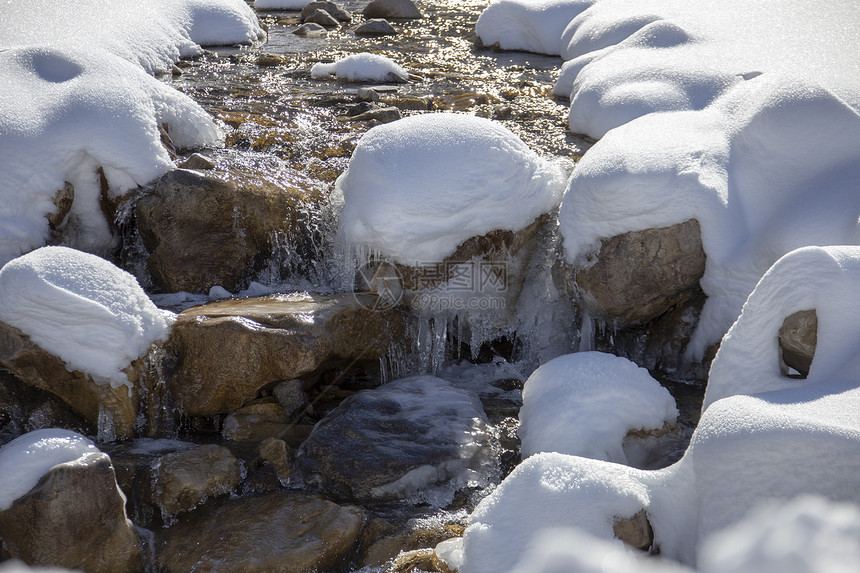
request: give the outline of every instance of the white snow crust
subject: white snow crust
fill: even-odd
[[[500,49],[535,52],[558,56],[561,50],[561,35],[567,23],[592,4],[596,0],[497,0],[489,5],[480,16],[476,24],[476,33],[484,45],[491,46],[497,44]]]
[[[75,432],[54,428],[33,431],[23,435],[0,447],[0,510],[6,510],[19,498],[27,494],[52,467],[77,460],[86,454],[101,452],[90,440]]]
[[[114,387],[130,384],[123,370],[132,361],[144,354],[153,342],[168,337],[172,315],[155,307],[133,276],[99,257],[64,247],[43,247],[13,260],[0,269],[0,320],[21,330],[46,351],[62,359],[69,368],[91,374],[98,383],[107,381]]]
[[[209,115],[192,100],[148,74],[169,68],[179,57],[200,53],[200,44],[249,42],[263,37],[254,12],[241,0],[120,0],[103,5],[82,0],[0,3],[0,134],[4,143],[0,148],[0,264],[46,243],[50,231],[45,216],[56,211],[52,199],[67,181],[74,186],[75,195],[65,234],[67,245],[101,254],[111,249],[114,240],[100,207],[101,184],[98,169],[103,171],[112,199],[148,182],[174,167],[170,157],[160,142],[159,126],[166,122],[172,140],[180,149],[220,145],[222,134]]]
[[[362,52],[345,57],[332,63],[318,62],[311,67],[311,76],[318,79],[334,76],[341,80],[354,81],[390,81],[392,77],[402,80],[408,80],[408,72],[401,66],[386,56],[366,52]]]
[[[425,262],[441,261],[466,239],[500,229],[518,231],[530,225],[538,216],[554,210],[567,177],[564,167],[541,158],[505,127],[486,119],[461,114],[431,113],[414,116],[372,128],[358,143],[347,169],[337,180],[336,190],[343,202],[339,233],[346,244],[359,245],[407,265]]]
[[[622,463],[629,463],[621,446],[628,431],[660,429],[667,422],[674,422],[678,414],[673,398],[645,369],[624,358],[598,352],[580,352],[559,357],[539,367],[527,380],[523,393],[523,405],[519,413],[520,422],[519,435],[522,441],[521,453],[525,457],[541,452],[555,452]]]

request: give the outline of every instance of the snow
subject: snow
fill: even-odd
[[[860,563],[860,509],[857,505],[831,502],[823,498],[814,496],[802,496],[785,503],[769,502],[756,507],[737,525],[710,536],[706,541],[701,552],[700,569],[706,573],[854,573]]]
[[[388,57],[377,54],[362,52],[345,57],[332,63],[324,63],[320,62],[313,65],[311,69],[311,76],[318,79],[335,76],[339,79],[356,82],[365,81],[371,82],[378,81],[390,81],[393,77],[404,81],[408,79],[408,72],[401,66]]]
[[[301,10],[312,0],[254,0],[254,8],[258,10]]]
[[[500,49],[525,51],[555,55],[559,55],[561,48],[560,37],[568,22],[592,4],[595,0],[498,0],[490,4],[480,16],[476,24],[476,33],[484,45],[489,46],[498,45]]]
[[[460,114],[430,113],[410,117],[373,128],[359,141],[346,171],[338,178],[335,192],[343,202],[338,235],[348,244],[359,245],[407,265],[442,260],[466,239],[500,229],[518,231],[530,225],[539,215],[552,211],[557,203],[568,174],[561,165],[539,157],[511,132],[491,120]]]
[[[144,354],[153,342],[168,337],[173,314],[158,310],[146,295],[133,276],[99,257],[64,247],[44,247],[13,260],[0,269],[0,320],[21,330],[43,349],[63,360],[68,368],[91,374],[99,384],[108,381],[114,387],[129,383],[123,370],[132,361]]]
[[[539,367],[527,380],[523,394],[523,405],[520,411],[519,435],[522,441],[522,456],[527,457],[540,452],[556,452],[628,464],[622,447],[627,431],[661,429],[665,422],[674,422],[678,414],[673,398],[645,369],[624,358],[598,352],[581,352],[558,357]]]
[[[5,144],[0,149],[0,264],[46,243],[50,233],[46,216],[56,211],[52,199],[67,181],[74,186],[74,200],[65,233],[66,244],[95,253],[108,253],[115,242],[100,206],[102,192],[98,168],[104,173],[112,200],[175,167],[160,141],[159,127],[166,122],[172,140],[180,149],[220,145],[222,134],[209,115],[192,100],[148,74],[168,69],[176,59],[202,52],[199,44],[251,42],[264,36],[254,13],[242,0],[153,0],[133,2],[124,0],[103,5],[82,0],[48,1],[35,3],[9,2],[0,4],[0,118],[0,130]]]
[[[27,494],[52,467],[77,460],[86,454],[100,452],[92,442],[78,433],[59,429],[42,429],[25,434],[0,447],[0,510],[7,510],[15,500]]]

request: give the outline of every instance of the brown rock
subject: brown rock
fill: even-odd
[[[568,291],[573,293],[596,315],[609,318],[619,325],[626,325],[646,322],[659,316],[676,304],[681,293],[696,288],[705,268],[705,255],[702,245],[699,221],[693,219],[670,227],[631,232],[603,240],[595,261],[590,266],[569,269],[566,280]]]
[[[273,468],[278,478],[282,483],[286,483],[290,477],[289,454],[289,447],[283,440],[271,437],[262,441],[258,447],[258,453],[261,459]]]
[[[137,410],[137,392],[124,386],[114,389],[106,382],[97,384],[90,375],[77,371],[68,371],[62,360],[50,354],[37,345],[26,335],[16,328],[0,322],[0,365],[10,370],[24,383],[48,392],[56,396],[98,429],[100,441],[128,438],[134,434]]]
[[[219,285],[233,292],[246,283],[251,274],[262,269],[276,249],[275,238],[280,237],[300,246],[307,240],[307,229],[301,214],[301,210],[317,200],[316,194],[307,192],[311,187],[298,179],[288,184],[275,184],[262,174],[213,170],[206,173],[178,169],[167,173],[156,182],[153,193],[140,199],[136,206],[137,220],[143,242],[150,254],[147,265],[157,286],[167,291],[207,292],[212,286]]]
[[[64,187],[58,191],[53,200],[56,210],[52,213],[48,214],[47,218],[52,236],[52,243],[59,243],[62,239],[62,232],[73,203],[75,194],[73,185],[69,182],[65,182]]]
[[[325,28],[336,28],[340,25],[339,21],[326,10],[317,9],[306,16],[303,21],[307,24],[317,24],[322,26]]]
[[[161,456],[153,466],[153,501],[164,513],[173,514],[191,510],[208,499],[229,493],[239,485],[241,472],[238,460],[228,448],[212,444],[207,444],[171,453]]]
[[[362,567],[378,567],[395,558],[401,553],[407,553],[419,550],[430,550],[441,542],[463,534],[463,526],[451,524],[444,525],[437,523],[435,524],[425,524],[389,535],[376,540],[365,552],[362,561]]]
[[[388,352],[392,341],[402,341],[406,334],[403,319],[398,310],[373,311],[373,296],[349,294],[323,297],[313,296],[286,299],[274,297],[219,302],[189,309],[179,314],[168,343],[178,355],[176,371],[169,382],[178,408],[187,415],[202,416],[232,412],[256,397],[259,390],[275,382],[314,375],[333,368],[347,365],[374,364]]]
[[[214,169],[216,167],[216,163],[209,157],[200,153],[194,153],[181,163],[179,167],[183,169],[208,170]]]
[[[75,461],[54,466],[29,493],[15,501],[10,508],[0,513],[0,535],[10,557],[32,564],[49,565],[79,569],[83,571],[112,573],[138,571],[141,565],[137,533],[125,512],[125,498],[117,485],[110,459],[106,454],[93,452]]]
[[[360,508],[353,506],[340,506],[317,496],[293,490],[287,490],[258,497],[233,500],[214,510],[201,510],[188,515],[187,519],[164,531],[158,549],[159,569],[167,572],[210,571],[227,571],[302,573],[331,570],[345,562],[351,554],[359,536],[364,515]]]
[[[641,549],[647,549],[653,544],[653,531],[644,508],[629,518],[616,518],[613,524],[613,530],[615,537],[634,547]]]
[[[780,366],[782,374],[789,375],[792,369],[798,373],[794,376],[801,378],[807,378],[814,357],[817,344],[817,338],[818,320],[816,311],[812,309],[797,312],[785,318],[783,324],[779,330],[778,338],[780,353]]]
[[[412,0],[372,0],[364,9],[362,13],[366,19],[380,18],[387,19],[415,19],[423,17],[420,11]]]
[[[346,22],[350,22],[352,18],[351,15],[334,2],[324,1],[314,1],[307,4],[302,10],[300,16],[303,22],[308,16],[318,10],[322,10],[329,13],[334,18],[339,21]]]

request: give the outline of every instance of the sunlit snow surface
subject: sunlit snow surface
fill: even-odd
[[[391,59],[385,56],[366,52],[362,52],[345,57],[332,63],[316,63],[311,67],[311,76],[318,79],[333,76],[343,80],[354,81],[374,81],[381,82],[395,80],[408,80],[408,72],[401,66]]]
[[[408,265],[441,261],[466,239],[500,229],[519,231],[556,206],[567,176],[564,167],[540,157],[510,131],[490,120],[461,114],[429,113],[410,117],[371,129],[359,142],[346,171],[337,181],[337,191],[343,201],[339,233],[348,244],[359,245],[391,257],[394,261]]]
[[[56,465],[74,461],[89,453],[100,452],[91,441],[83,436],[74,432],[58,429],[42,429],[25,434],[0,447],[0,510],[8,509],[14,501],[24,495],[32,489],[46,472]]]
[[[67,181],[74,187],[74,202],[65,223],[65,244],[100,255],[112,249],[114,241],[102,211],[99,167],[109,185],[110,200],[140,185],[144,185],[174,166],[161,142],[159,127],[166,123],[174,145],[183,148],[220,145],[222,134],[210,117],[197,103],[148,74],[169,68],[179,57],[200,53],[200,44],[249,42],[263,37],[254,12],[241,0],[121,0],[105,4],[73,0],[69,2],[50,1],[38,2],[0,2],[0,139],[0,266],[16,256],[45,244],[49,237],[48,215],[58,210],[51,200]]]
[[[69,368],[91,374],[101,381],[108,381],[115,387],[129,382],[122,370],[144,353],[155,340],[167,337],[172,315],[155,307],[133,276],[99,257],[64,247],[44,247],[13,260],[0,269],[0,320],[21,330],[45,350],[63,360]]]

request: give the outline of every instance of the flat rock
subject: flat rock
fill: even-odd
[[[406,335],[402,315],[396,310],[374,311],[374,296],[345,294],[330,296],[292,295],[224,301],[191,308],[178,315],[168,345],[178,357],[176,369],[168,381],[177,407],[185,415],[202,416],[233,412],[252,400],[262,388],[282,381],[308,377],[334,367],[373,362],[386,355],[393,343],[401,343]]]
[[[189,515],[188,519],[162,532],[157,551],[160,571],[180,573],[191,571],[278,571],[284,573],[307,573],[332,570],[345,563],[354,549],[360,533],[364,514],[360,508],[353,506],[341,506],[317,496],[293,490],[288,490],[257,497],[233,500],[214,510],[201,510]]]
[[[494,476],[496,465],[485,415],[477,396],[432,376],[416,376],[395,381],[375,389],[360,391],[343,402],[317,425],[297,453],[297,465],[307,483],[318,485],[337,498],[364,501],[399,499],[443,505],[449,503],[455,490],[474,481],[485,481]]]
[[[173,514],[191,510],[210,498],[230,493],[239,485],[241,472],[238,460],[227,447],[212,444],[206,444],[166,454],[158,458],[152,465],[152,500],[164,513]]]
[[[339,21],[326,10],[317,9],[304,18],[304,22],[317,24],[325,28],[336,28],[340,25]]]
[[[216,168],[216,163],[209,157],[200,153],[194,153],[177,166],[182,169],[205,170],[210,170]]]
[[[378,18],[391,19],[415,19],[424,17],[420,11],[412,0],[372,0],[365,8],[362,13],[368,19]]]
[[[303,37],[319,37],[324,36],[328,33],[325,27],[317,23],[309,22],[310,23],[305,23],[297,27],[293,32],[296,35]]]
[[[141,564],[137,532],[125,512],[125,497],[118,487],[109,456],[100,452],[86,453],[78,460],[57,465],[50,469],[30,492],[14,501],[11,507],[0,513],[0,536],[8,556],[31,564],[50,565],[96,573],[132,572],[140,570]]]

